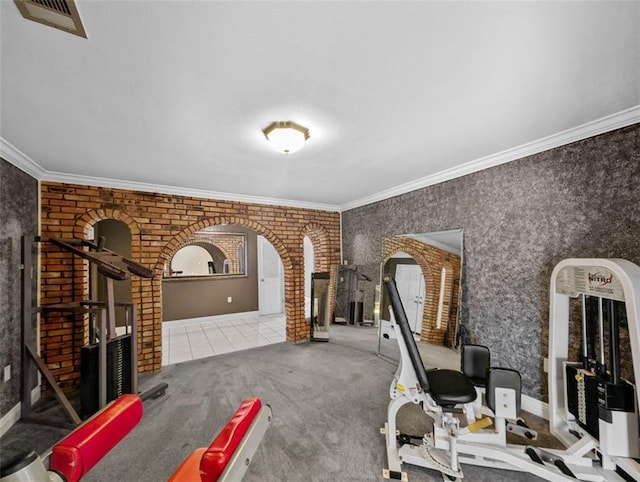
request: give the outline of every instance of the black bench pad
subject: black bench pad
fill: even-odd
[[[476,390],[470,380],[460,372],[454,370],[444,369],[436,369],[434,370],[428,370],[426,373],[430,388],[429,392],[436,403],[440,406],[450,406],[473,402],[477,396]]]

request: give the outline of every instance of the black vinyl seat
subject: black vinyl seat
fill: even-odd
[[[396,324],[399,326],[403,341],[406,348],[420,386],[425,392],[430,394],[435,403],[442,407],[451,407],[455,405],[473,402],[477,397],[477,393],[473,384],[463,373],[454,370],[442,369],[435,369],[426,371],[402,305],[395,281],[392,277],[388,276],[383,279],[389,295]]]
[[[443,369],[426,370],[426,375],[429,383],[430,393],[434,401],[440,406],[444,407],[473,402],[476,398],[477,394],[473,384],[465,375],[455,370]]]

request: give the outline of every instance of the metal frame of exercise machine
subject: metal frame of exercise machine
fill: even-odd
[[[461,463],[493,468],[528,472],[550,481],[590,480],[595,481],[620,480],[617,475],[594,463],[594,459],[585,453],[537,448],[527,445],[506,444],[506,433],[512,431],[529,439],[526,431],[510,430],[510,426],[517,425],[517,417],[520,406],[520,376],[514,370],[495,368],[489,370],[486,383],[486,403],[480,411],[493,417],[477,419],[476,388],[463,373],[452,370],[437,369],[425,370],[392,277],[386,277],[384,283],[389,293],[395,320],[394,327],[401,354],[399,366],[391,385],[387,421],[381,431],[386,437],[388,468],[382,472],[385,478],[407,481],[407,475],[402,469],[402,464],[407,463],[439,471],[445,479],[454,480],[462,477]],[[419,444],[412,445],[407,443],[401,446],[399,442],[406,442],[407,436],[398,433],[396,419],[400,408],[408,403],[420,404],[426,415],[433,419],[433,431],[425,435]]]
[[[97,331],[98,351],[98,408],[104,407],[107,402],[107,342],[117,337],[115,307],[124,305],[127,324],[131,337],[130,361],[131,365],[131,393],[138,394],[137,349],[137,316],[136,305],[129,303],[115,303],[113,280],[126,280],[132,275],[148,278],[153,278],[153,271],[130,259],[104,248],[104,238],[97,244],[84,239],[34,238],[24,237],[22,243],[22,342],[23,346],[21,419],[52,425],[62,425],[59,421],[50,418],[42,419],[32,415],[31,391],[34,384],[33,375],[35,367],[44,377],[74,425],[81,424],[81,419],[64,393],[60,388],[37,350],[37,329],[34,333],[33,327],[37,322],[37,314],[54,312],[89,315],[89,325]],[[64,250],[95,264],[99,273],[106,277],[106,303],[87,300],[37,306],[34,302],[33,284],[36,279],[37,263],[37,244],[48,242]],[[164,394],[168,384],[161,384],[142,394],[143,400],[159,397]]]
[[[621,379],[619,372],[619,330],[612,302],[624,302],[635,381],[640,380],[640,312],[640,267],[626,260],[592,258],[562,260],[552,271],[550,286],[549,355],[549,419],[551,433],[568,447],[567,452],[575,459],[586,460],[609,471],[611,480],[616,476],[614,472],[618,467],[635,480],[640,480],[640,465],[636,460],[640,455],[640,442],[638,438],[638,407],[640,395],[633,385]],[[569,359],[570,298],[580,298],[582,303],[581,361]],[[597,336],[600,342],[599,353],[589,353],[590,335],[587,323],[587,297],[597,299]],[[609,364],[605,358],[604,338],[609,335]],[[611,307],[608,311],[602,306],[611,302]],[[585,420],[588,412],[592,414],[589,421]],[[607,322],[609,330],[604,329]]]
[[[19,455],[14,460],[4,461],[0,469],[0,482],[78,482],[141,421],[144,409],[141,398],[132,394],[125,394],[109,404],[56,444],[52,449],[49,457],[42,457],[33,451]],[[242,480],[272,420],[271,407],[257,398],[249,398],[242,401],[235,413],[221,430],[208,448],[197,449],[189,455],[169,478],[169,482],[218,481],[234,482]]]

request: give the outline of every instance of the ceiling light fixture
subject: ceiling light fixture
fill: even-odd
[[[293,153],[301,149],[309,137],[309,129],[292,121],[275,121],[262,130],[267,140],[271,142],[272,146],[278,151],[287,154]]]

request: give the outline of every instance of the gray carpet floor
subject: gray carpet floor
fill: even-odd
[[[141,391],[165,381],[169,386],[165,400],[146,411],[141,423],[83,479],[88,482],[137,481],[165,481],[186,456],[196,448],[208,445],[245,397],[259,397],[272,407],[274,418],[246,475],[245,481],[381,481],[386,461],[384,436],[379,433],[385,422],[389,387],[397,366],[376,354],[377,343],[376,328],[333,326],[330,343],[310,343],[297,345],[283,343],[167,366],[161,373],[141,379]],[[464,466],[465,481],[531,481],[540,479],[527,474]],[[411,433],[423,433],[429,428],[428,420],[417,406],[403,407],[398,419],[399,430]],[[436,471],[405,465],[410,481],[434,481],[443,479]]]

